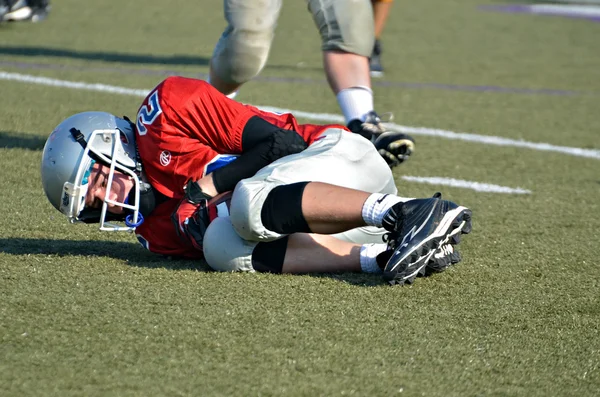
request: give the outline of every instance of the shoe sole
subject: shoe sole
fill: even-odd
[[[404,285],[405,283],[412,284],[417,276],[425,276],[427,271],[427,265],[437,251],[447,244],[455,245],[459,243],[461,234],[467,234],[471,232],[471,219],[472,211],[465,207],[460,206],[452,210],[447,212],[434,232],[402,257],[394,268],[401,267],[407,269],[402,272],[384,272],[384,279],[391,285]]]
[[[461,261],[461,256],[459,252],[453,247],[456,243],[451,242],[448,244],[444,245],[434,253],[430,260],[426,265],[426,276],[435,273],[439,273],[445,271],[449,267]],[[459,236],[461,235],[457,235],[455,237]]]

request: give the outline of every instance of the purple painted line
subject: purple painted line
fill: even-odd
[[[566,17],[570,18],[583,19],[595,22],[600,22],[600,17],[596,16],[584,15],[579,13],[571,12],[567,9],[562,10],[558,10],[551,12],[538,10],[529,5],[486,5],[478,7],[486,11],[495,11],[509,13],[523,13],[537,15]]]
[[[400,83],[398,84],[405,88],[427,88],[445,90],[476,92],[508,93],[513,94],[551,95],[562,96],[600,95],[600,92],[586,91],[561,90],[557,89],[534,89],[510,87],[492,86],[450,85],[452,84],[432,83]],[[387,82],[381,82],[380,86],[387,86]]]
[[[600,96],[600,91],[583,91],[552,89],[536,89],[498,86],[458,85],[439,83],[434,83],[374,81],[373,86],[389,87],[394,88],[425,89],[452,91],[487,93],[497,93],[554,96]],[[209,76],[205,73],[186,73],[181,71],[166,69],[161,70],[134,68],[108,67],[70,66],[55,64],[30,63],[6,61],[0,60],[0,66],[11,67],[22,69],[45,70],[61,70],[70,71],[114,73],[133,75],[165,76],[178,75],[204,79]],[[266,82],[312,84],[326,84],[325,79],[293,78],[259,76],[255,80]]]

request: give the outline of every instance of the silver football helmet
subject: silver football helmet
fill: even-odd
[[[83,112],[69,117],[58,125],[48,138],[43,150],[41,169],[42,184],[47,197],[53,206],[68,217],[70,222],[100,223],[100,230],[111,231],[133,231],[144,220],[139,210],[140,186],[139,176],[142,165],[138,162],[134,128],[129,121],[104,112]],[[88,188],[88,181],[91,169],[95,161],[110,167],[107,183],[106,192],[101,209],[85,208],[85,199]],[[112,185],[115,169],[131,177],[134,182],[133,191],[123,203],[108,199]],[[114,215],[107,211],[107,204],[123,207],[126,215]],[[112,221],[125,221],[124,225]]]

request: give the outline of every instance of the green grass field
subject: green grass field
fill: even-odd
[[[131,235],[101,233],[91,225],[71,225],[48,203],[42,190],[39,171],[44,139],[61,120],[79,111],[100,110],[133,116],[141,100],[140,96],[102,92],[66,84],[76,82],[149,90],[170,73],[204,78],[212,49],[224,26],[220,2],[102,1],[55,0],[49,19],[39,24],[0,24],[0,396],[236,396],[240,395],[287,396],[592,396],[600,394],[600,50],[600,23],[579,19],[483,11],[479,6],[504,4],[489,0],[397,1],[383,38],[386,78],[374,81],[377,111],[394,113],[397,125],[477,134],[475,142],[416,133],[417,149],[411,160],[395,171],[402,196],[428,196],[436,192],[473,210],[473,232],[460,243],[463,262],[443,273],[417,280],[412,286],[388,287],[379,277],[357,274],[292,276],[214,273],[201,263],[166,260],[143,250]],[[320,40],[304,2],[285,2],[269,63],[259,78],[243,87],[239,101],[315,113],[340,114],[337,104],[325,81],[321,65]],[[504,194],[408,181],[402,177],[440,177],[526,189],[530,194]],[[533,144],[529,148],[486,144],[481,137],[500,137]],[[542,144],[585,149],[588,157],[543,149]],[[29,77],[56,79],[59,85],[49,85]]]

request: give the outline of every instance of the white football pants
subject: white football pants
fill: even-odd
[[[270,191],[277,186],[307,181],[321,182],[369,192],[396,194],[397,190],[391,170],[370,141],[360,136],[341,129],[332,128],[325,131],[321,137],[301,153],[284,157],[258,171],[255,176],[240,181],[235,188],[231,201],[230,218],[216,218],[207,229],[204,239],[204,253],[208,264],[215,269],[224,271],[253,270],[251,260],[252,251],[258,242],[267,242],[282,238],[281,234],[269,230],[262,224],[261,213],[264,202]],[[367,226],[334,235],[343,240],[362,244],[367,243],[381,243],[385,229]]]

